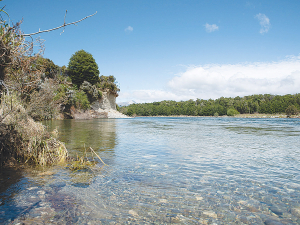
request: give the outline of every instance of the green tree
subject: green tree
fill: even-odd
[[[91,54],[83,50],[78,50],[80,51],[75,52],[70,59],[68,66],[68,74],[69,76],[72,80],[73,84],[77,85],[78,87],[85,81],[87,81],[92,84],[96,84],[99,80],[99,71],[98,66],[95,60]]]

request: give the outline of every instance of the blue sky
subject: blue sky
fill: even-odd
[[[6,5],[5,10],[9,13],[11,22],[16,22],[23,19],[21,27],[24,33],[30,33],[63,25],[65,11],[68,10],[66,23],[76,21],[97,11],[96,15],[83,21],[76,26],[72,25],[65,28],[64,33],[60,30],[35,36],[45,40],[45,50],[44,57],[51,59],[59,66],[67,65],[72,54],[81,49],[85,50],[93,55],[99,67],[101,75],[115,75],[121,90],[117,102],[121,102],[133,100],[137,102],[148,102],[166,100],[184,100],[200,98],[205,99],[211,98],[243,96],[254,94],[292,94],[300,92],[300,12],[300,1],[296,0],[283,1],[273,0],[260,1],[256,0],[152,0],[114,0],[98,1],[28,0],[24,1],[16,0],[3,0],[0,5]]]

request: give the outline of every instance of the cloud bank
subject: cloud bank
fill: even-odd
[[[261,34],[266,33],[269,31],[271,25],[270,22],[269,18],[264,14],[258,13],[260,14],[255,15],[255,18],[258,19],[261,26],[260,32]]]
[[[135,90],[127,92],[123,92],[121,91],[118,98],[117,99],[118,102],[124,102],[133,100],[137,103],[153,102],[167,100],[172,100],[179,101],[189,99],[195,99],[195,95],[187,93],[187,94],[182,95],[178,95],[178,93],[170,91],[158,90],[153,89],[151,90]]]
[[[238,95],[242,96],[254,94],[262,94],[266,93],[277,94],[281,94],[296,93],[300,91],[300,62],[299,58],[279,62],[267,63],[259,63],[237,64],[232,65],[228,64],[224,65],[212,65],[192,67],[178,77],[174,77],[168,84],[175,93],[189,93],[192,91],[200,98],[217,98],[222,96],[226,97],[229,96],[233,97]]]
[[[205,26],[206,32],[210,33],[218,30],[220,28],[215,24],[211,24],[211,25],[207,23],[203,26]]]
[[[178,101],[198,98],[203,99],[227,97],[245,96],[255,94],[272,94],[279,95],[300,93],[300,57],[291,57],[285,60],[277,62],[228,64],[196,66],[189,67],[186,71],[174,77],[166,84],[168,90],[137,90],[120,94],[120,98],[124,99],[133,100],[137,102],[149,102],[167,100],[174,100]]]

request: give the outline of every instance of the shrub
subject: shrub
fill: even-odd
[[[85,92],[81,90],[81,91],[76,92],[75,97],[75,104],[76,108],[87,110],[89,107],[90,109],[90,103],[88,99],[88,97]]]
[[[232,108],[231,108],[227,110],[227,116],[234,116],[240,114],[236,109]]]
[[[90,102],[93,102],[102,97],[102,92],[98,90],[96,86],[89,83],[90,82],[84,81],[80,87],[80,90],[83,90],[87,95]]]
[[[297,115],[298,114],[298,110],[296,106],[292,105],[291,105],[287,107],[286,111],[285,111],[287,116],[290,117],[292,115]]]
[[[27,111],[29,115],[30,116],[34,119],[39,121],[44,120],[55,118],[58,114],[59,110],[59,105],[54,101],[55,93],[55,89],[56,89],[55,85],[52,85],[51,82],[47,81],[41,85],[41,89],[38,91],[34,91],[30,96],[30,100],[27,105]]]
[[[98,88],[105,91],[108,90],[117,97],[120,90],[118,86],[117,85],[115,77],[111,75],[109,76],[103,76],[103,74],[100,78],[100,82],[99,82],[96,84]]]
[[[17,95],[14,94],[9,96],[2,96],[0,107],[0,128],[1,136],[5,138],[0,140],[0,154],[1,158],[0,167],[6,164],[12,158],[16,160],[44,166],[50,164],[64,161],[67,157],[68,153],[63,143],[58,141],[47,132],[44,126],[40,123],[36,122],[29,116],[24,108],[20,99]]]

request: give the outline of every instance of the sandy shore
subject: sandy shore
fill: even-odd
[[[109,110],[101,110],[103,109],[93,110],[91,110],[93,109],[84,111],[76,110],[72,110],[71,113],[73,119],[89,119],[106,118],[133,118],[119,112],[119,111],[111,109]]]
[[[107,112],[107,118],[132,118],[128,116],[123,114],[116,110],[112,110],[113,109],[105,111]]]

